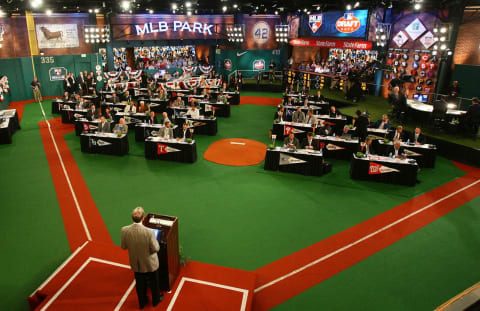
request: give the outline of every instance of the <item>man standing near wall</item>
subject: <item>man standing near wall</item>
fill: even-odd
[[[36,102],[41,102],[42,100],[42,96],[40,90],[40,86],[42,85],[38,81],[36,77],[35,76],[31,84],[32,85],[30,85],[33,91],[33,94]]]

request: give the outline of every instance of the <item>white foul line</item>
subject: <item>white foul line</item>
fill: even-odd
[[[43,311],[47,309],[60,295],[73,281],[85,268],[90,262],[97,262],[120,267],[130,269],[130,266],[100,259],[92,257],[89,257],[82,265],[67,281],[44,306],[39,311]]]
[[[114,311],[119,311],[120,309],[123,305],[127,298],[128,297],[135,286],[136,285],[136,281],[134,279],[133,281],[125,293],[122,297],[120,301],[115,308]]]
[[[416,211],[387,225],[382,228],[363,237],[349,244],[330,253],[307,264],[285,275],[278,278],[255,289],[254,292],[256,293],[281,281],[285,279],[301,272],[344,251],[386,230],[416,215],[449,198],[475,185],[480,182],[480,179],[450,194],[445,196],[438,200]]]
[[[38,102],[42,111],[43,116],[45,121],[46,121],[50,134],[52,140],[58,157],[68,184],[70,190],[75,204],[78,212],[84,229],[88,240],[91,241],[92,239],[88,228],[82,212],[79,205],[77,198],[72,186],[69,176],[67,172],[61,155],[58,148],[49,122],[47,119],[41,102]]]
[[[79,247],[58,267],[57,268],[39,287],[30,295],[30,297],[34,295],[35,293],[36,292],[44,287],[68,264],[90,241],[86,240],[84,244]]]
[[[183,276],[167,309],[167,311],[172,311],[174,305],[183,286],[186,280],[187,281],[197,283],[210,286],[217,287],[242,293],[242,301],[240,309],[240,311],[242,311],[246,310],[246,305],[248,297],[248,290],[246,289],[239,288],[225,285],[196,279],[184,277]]]

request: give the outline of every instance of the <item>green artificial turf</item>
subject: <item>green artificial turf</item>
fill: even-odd
[[[0,284],[0,310],[28,310],[27,297],[70,255],[70,250],[66,236],[64,226],[49,169],[37,124],[43,119],[38,104],[30,104],[25,106],[24,116],[21,125],[22,129],[14,133],[12,145],[0,145],[0,161],[2,165],[0,183],[0,191],[2,215],[2,233],[0,239],[2,254],[0,258],[1,275]]]
[[[385,184],[353,181],[349,177],[349,161],[333,161],[333,172],[320,178],[262,170],[264,164],[247,167],[233,167],[214,164],[203,159],[202,155],[210,144],[222,138],[249,138],[269,144],[268,133],[275,108],[268,106],[243,105],[232,108],[232,118],[218,119],[219,129],[217,136],[196,136],[199,160],[193,164],[176,163],[144,159],[143,143],[134,143],[134,132],[129,133],[130,153],[125,158],[81,153],[79,139],[74,133],[64,135],[68,144],[115,243],[119,244],[119,229],[129,223],[129,215],[134,206],[141,205],[149,212],[178,216],[180,220],[180,242],[186,255],[197,261],[244,269],[252,270],[299,250],[378,214],[464,174],[445,159],[438,159],[436,170],[422,170],[418,177],[424,182],[412,188]],[[286,227],[294,235],[285,233]]]
[[[349,310],[366,310],[415,311],[432,310],[476,283],[480,281],[480,269],[478,269],[478,259],[480,255],[480,198],[476,198],[410,235],[344,271],[298,295],[273,309],[274,311],[313,310],[328,310],[332,311]]]

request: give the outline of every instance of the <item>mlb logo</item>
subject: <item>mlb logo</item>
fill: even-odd
[[[309,15],[309,25],[313,33],[316,33],[319,28],[321,27],[323,20],[323,16],[324,15],[320,14]]]
[[[352,20],[354,18],[354,14],[352,13],[345,13],[344,16],[344,20]]]

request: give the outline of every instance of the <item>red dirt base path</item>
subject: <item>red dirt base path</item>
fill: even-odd
[[[247,166],[260,164],[265,158],[267,146],[264,144],[253,140],[237,138],[230,139],[222,139],[210,145],[204,154],[204,159],[219,164],[233,166]]]

